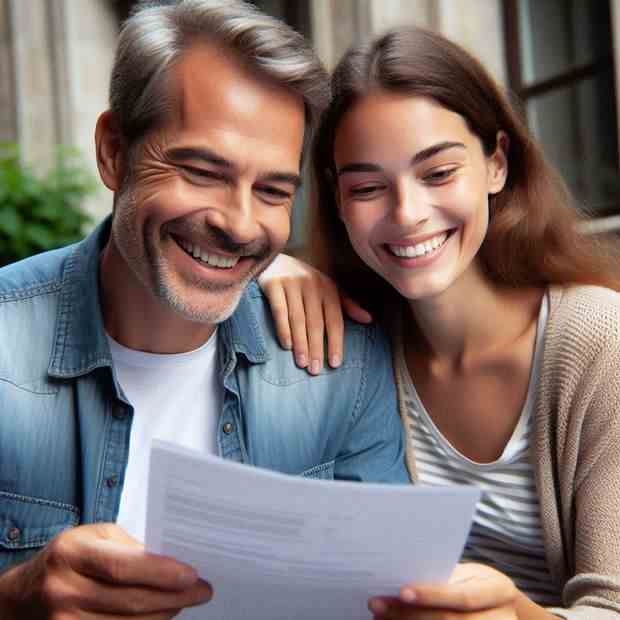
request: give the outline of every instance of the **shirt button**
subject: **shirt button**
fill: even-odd
[[[225,434],[229,434],[233,432],[234,427],[232,423],[228,422],[223,425],[223,431]]]
[[[108,488],[112,488],[116,486],[118,482],[118,477],[115,475],[113,475],[106,479],[106,484]]]
[[[21,532],[19,528],[15,527],[12,527],[8,532],[7,537],[10,541],[14,542],[18,540],[21,536]]]

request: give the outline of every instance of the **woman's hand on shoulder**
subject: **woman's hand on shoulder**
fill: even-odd
[[[399,597],[375,597],[369,601],[369,607],[375,618],[383,620],[450,620],[457,618],[464,620],[549,620],[557,618],[530,600],[516,588],[512,580],[502,573],[486,565],[474,563],[458,564],[447,583],[443,584],[423,585],[411,584],[402,588]]]
[[[353,319],[362,323],[368,323],[373,319],[369,314],[351,300],[340,296],[335,283],[326,275],[304,262],[281,253],[274,261],[258,278],[258,282],[269,302],[274,319],[278,338],[282,348],[293,350],[297,365],[308,370],[312,374],[318,374],[323,366],[325,337],[327,335],[327,357],[330,366],[337,367],[341,364],[344,352],[343,347],[344,329],[343,310]]]

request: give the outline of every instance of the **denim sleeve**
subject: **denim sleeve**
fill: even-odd
[[[374,326],[368,333],[360,384],[355,391],[351,385],[356,400],[348,434],[335,463],[334,477],[338,479],[371,482],[406,483],[410,481],[405,463],[404,431],[398,411],[397,399],[390,348],[386,338],[378,328]]]

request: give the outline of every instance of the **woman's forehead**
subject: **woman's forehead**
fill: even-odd
[[[378,91],[361,98],[343,115],[335,133],[334,153],[336,160],[343,156],[350,157],[354,152],[361,156],[366,153],[373,153],[380,156],[383,151],[386,155],[401,147],[413,153],[440,142],[460,142],[466,145],[476,140],[476,136],[472,133],[463,117],[428,97],[407,95],[383,91]]]

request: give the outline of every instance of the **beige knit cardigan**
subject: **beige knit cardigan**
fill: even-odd
[[[533,442],[532,446],[547,562],[551,575],[562,591],[564,608],[549,608],[551,613],[567,620],[620,620],[620,294],[601,287],[589,286],[551,287],[549,314],[545,334],[542,368],[536,395]],[[409,432],[407,442],[407,464],[413,483],[417,480],[415,457]],[[396,373],[401,416],[405,416],[404,389]],[[397,356],[400,339],[394,348]]]

